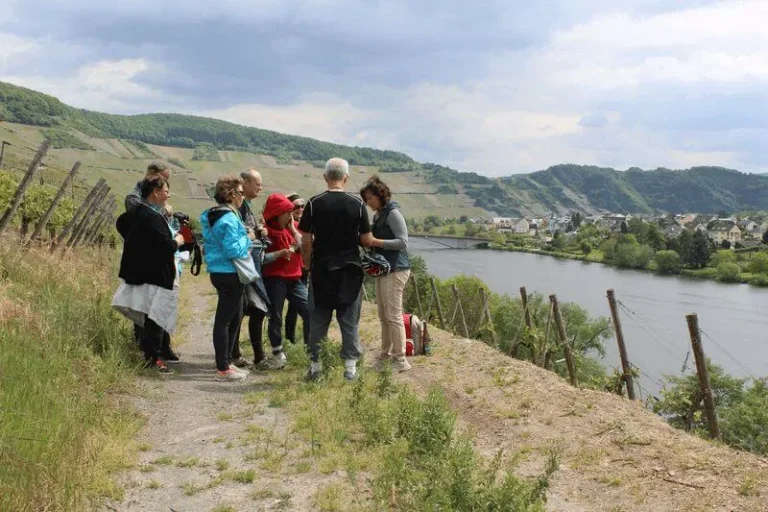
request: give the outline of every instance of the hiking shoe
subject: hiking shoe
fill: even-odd
[[[239,373],[241,373],[247,375],[250,373],[248,370],[241,368],[239,368],[233,364],[230,364],[229,369],[233,370]]]
[[[287,364],[287,358],[284,352],[280,352],[280,353],[272,358],[271,363],[272,368],[276,369],[280,369],[284,368]]]
[[[358,379],[359,377],[357,372],[353,372],[349,370],[345,370],[344,374],[343,376],[346,381],[354,381]]]
[[[241,372],[230,368],[228,370],[222,371],[217,370],[215,380],[220,382],[233,381],[240,381],[246,379],[247,374]]]
[[[245,359],[241,357],[231,361],[231,364],[238,368],[245,368],[249,366],[249,362]]]
[[[162,359],[157,359],[152,363],[151,368],[155,370],[158,373],[164,375],[170,375],[174,373],[174,371],[168,367]]]
[[[323,377],[323,373],[322,370],[320,370],[313,372],[309,370],[305,378],[306,381],[311,382],[316,382],[320,381]]]
[[[412,368],[408,361],[404,358],[400,360],[394,360],[392,363],[392,370],[400,372],[406,372],[412,369]]]
[[[389,358],[383,358],[377,357],[374,361],[372,365],[372,368],[377,372],[381,372],[383,371],[385,366],[389,360]]]
[[[162,357],[165,362],[169,364],[178,364],[180,361],[179,356],[171,349],[170,349],[165,353],[163,353]]]

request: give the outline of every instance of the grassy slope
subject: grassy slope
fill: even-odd
[[[132,390],[132,362],[136,360],[127,323],[112,313],[109,303],[116,281],[116,252],[81,251],[63,257],[34,249],[22,254],[14,240],[7,237],[0,241],[0,409],[0,510],[83,510],[91,499],[102,497],[119,497],[123,491],[111,478],[115,470],[130,463],[136,448],[133,438],[142,421],[119,402],[116,395]]]
[[[286,193],[296,191],[308,197],[324,189],[321,170],[304,162],[297,162],[293,165],[278,164],[273,157],[246,152],[219,151],[220,161],[192,161],[192,149],[149,145],[154,155],[144,153],[130,142],[113,139],[99,139],[80,134],[81,138],[97,150],[93,151],[73,149],[52,149],[45,163],[58,170],[59,176],[76,161],[82,161],[80,177],[91,185],[101,177],[106,178],[116,196],[122,197],[141,179],[147,164],[155,158],[173,158],[182,161],[185,168],[175,168],[172,180],[172,203],[175,210],[197,215],[212,204],[210,200],[194,198],[198,186],[213,183],[219,175],[235,173],[252,166],[261,171],[265,181],[265,193],[279,192]],[[420,172],[385,174],[384,178],[390,185],[407,217],[421,217],[432,214],[450,217],[485,215],[484,209],[471,206],[471,200],[463,196],[435,194],[437,186],[425,182]],[[43,140],[40,128],[3,122],[0,126],[0,140],[7,140],[15,145],[6,149],[11,167],[21,171],[32,156],[34,148]],[[367,178],[376,171],[377,167],[353,166],[348,190],[356,192]],[[410,192],[424,192],[424,194],[414,194]]]

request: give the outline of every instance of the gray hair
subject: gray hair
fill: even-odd
[[[258,178],[256,177],[261,178],[260,174],[257,170],[253,168],[249,168],[249,169],[244,170],[240,173],[240,177],[245,181],[250,181],[251,179]]]
[[[347,161],[341,158],[336,157],[330,159],[326,162],[324,176],[331,181],[340,181],[349,175],[349,165]]]

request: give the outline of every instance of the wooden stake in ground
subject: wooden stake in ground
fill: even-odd
[[[81,217],[90,205],[93,199],[105,183],[105,181],[102,177],[91,190],[78,208],[70,221],[58,236],[52,246],[51,251],[54,251],[70,233],[79,222]]]
[[[106,213],[106,211],[114,205],[114,198],[106,199],[96,210],[87,228],[82,231],[80,236],[75,241],[72,247],[76,247],[82,243],[86,242],[92,235],[97,225],[101,219]]]
[[[463,328],[465,338],[469,338],[469,333],[466,321],[457,286],[454,284],[452,287],[452,291],[456,301],[456,304],[454,312],[454,317],[455,319],[456,313],[460,314],[461,324]]]
[[[96,198],[89,209],[84,218],[79,230],[76,231],[71,238],[72,242],[70,246],[69,240],[67,245],[72,248],[77,247],[82,239],[83,238],[95,219],[98,210],[103,207],[103,204],[107,199],[110,189],[111,188],[105,185],[100,193]]]
[[[413,286],[417,301],[418,313],[420,318],[425,318],[423,311],[421,300],[418,287],[417,280],[415,276],[411,279],[411,281]]]
[[[23,200],[25,192],[31,183],[34,175],[51,146],[51,142],[46,139],[41,145],[30,164],[11,201],[8,207],[0,220],[0,234],[4,231],[17,211]]]
[[[435,298],[436,306],[441,329],[445,330],[446,328],[444,317],[439,295],[434,277],[430,277],[430,281],[432,290]]]
[[[35,240],[41,236],[60,201],[62,200],[67,188],[73,180],[78,171],[81,164],[77,161],[67,175],[65,179],[41,220],[38,223],[31,237],[31,240]]]
[[[634,388],[632,372],[625,343],[614,292],[613,288],[606,291],[614,327],[623,371],[623,378],[626,385],[628,398],[631,400],[636,400]]]
[[[490,326],[491,331],[494,332],[494,326],[492,317],[490,312],[489,303],[489,297],[487,296],[483,287],[479,287],[479,292],[482,305],[482,309],[479,321],[477,326],[476,331],[479,331],[484,322],[488,322]]]
[[[106,218],[110,216],[116,205],[114,198],[110,198],[98,212],[93,223],[84,236],[80,243],[83,245],[89,245]]]
[[[71,247],[89,221],[95,210],[99,205],[109,191],[109,187],[104,182],[95,195],[80,221],[74,229],[66,244],[67,248]]]
[[[553,294],[549,296],[553,310],[553,317],[558,331],[559,339],[564,350],[567,368],[571,384],[575,387],[578,387],[578,383],[576,371],[572,353],[570,345],[567,340],[565,328],[559,308],[559,304],[556,295]]]
[[[716,439],[720,437],[719,428],[715,408],[706,361],[701,341],[697,315],[695,314],[690,314],[686,316],[691,342],[696,364],[698,378],[711,438]]]
[[[528,302],[528,296],[527,292],[526,287],[520,287],[520,292],[523,310],[524,323],[527,329],[531,329],[532,325],[531,317]],[[511,344],[509,354],[513,357],[517,357],[519,345],[518,344],[518,340],[514,339]]]
[[[11,143],[6,141],[2,141],[0,148],[0,168],[2,168],[3,159],[4,157],[4,153],[6,145],[12,145]]]
[[[91,245],[95,244],[98,238],[103,232],[105,227],[111,225],[114,220],[114,215],[117,205],[113,198],[112,203],[105,213],[98,226],[94,230],[92,236],[86,240],[86,244]]]

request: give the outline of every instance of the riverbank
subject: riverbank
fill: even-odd
[[[698,269],[692,269],[682,268],[675,272],[660,272],[655,261],[651,261],[646,268],[636,268],[619,265],[605,260],[602,251],[594,250],[587,255],[558,251],[551,251],[535,248],[512,246],[489,242],[488,247],[477,247],[477,250],[490,250],[504,252],[513,252],[535,254],[555,258],[601,264],[609,267],[663,275],[675,275],[698,279],[715,281],[728,284],[748,284],[759,287],[768,287],[768,282],[762,275],[748,272],[741,272],[733,278],[725,280],[720,278],[717,268],[709,267]]]

